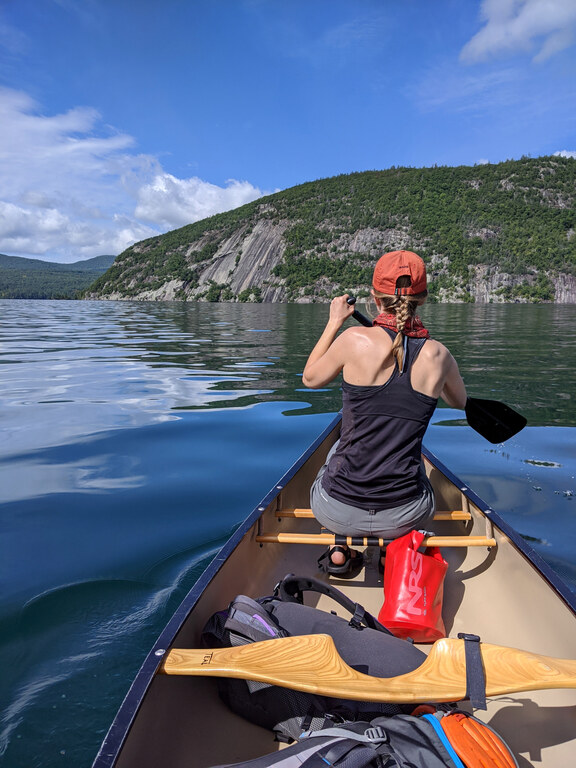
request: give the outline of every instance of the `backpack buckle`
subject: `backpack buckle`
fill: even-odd
[[[387,738],[385,731],[379,726],[375,726],[373,727],[369,727],[364,733],[365,738],[373,743],[386,742]]]
[[[355,602],[354,609],[354,613],[349,622],[349,626],[356,628],[354,629],[363,630],[363,623],[365,620],[365,609],[359,604]]]

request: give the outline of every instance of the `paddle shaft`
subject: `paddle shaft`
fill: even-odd
[[[355,309],[352,316],[356,321],[363,325],[367,327],[372,327],[373,325],[372,321],[364,315]],[[353,296],[350,296],[347,300],[348,305],[354,305],[357,299]]]
[[[391,678],[377,678],[357,672],[342,660],[331,637],[327,635],[304,635],[270,640],[237,647],[199,650],[175,649],[169,652],[159,671],[164,674],[227,677],[257,681],[320,695],[374,702],[405,703],[428,701],[441,702],[460,701],[466,697],[466,669],[464,641],[446,638],[436,641],[422,665],[412,672]],[[576,661],[551,658],[512,648],[482,643],[480,647],[486,682],[486,696],[495,696],[534,690],[558,688],[576,688]]]

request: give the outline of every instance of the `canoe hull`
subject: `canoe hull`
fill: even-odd
[[[313,520],[278,518],[278,509],[309,507],[309,488],[331,445],[338,438],[340,422],[338,417],[266,496],[224,546],[180,606],[144,662],[96,758],[94,768],[204,767],[248,759],[280,748],[270,733],[232,714],[219,702],[214,679],[157,675],[158,669],[168,649],[200,647],[200,633],[207,619],[241,593],[256,597],[272,593],[275,584],[288,573],[319,576],[315,561],[326,545],[278,543],[261,545],[255,538],[264,530],[317,533],[319,525]],[[463,631],[480,635],[485,642],[519,648],[543,655],[576,659],[576,597],[514,530],[430,454],[424,453],[425,464],[436,493],[438,510],[469,509],[471,521],[435,521],[434,532],[440,535],[486,535],[488,530],[496,540],[497,547],[442,548],[449,565],[444,592],[443,618],[450,638]],[[490,700],[487,711],[479,715],[502,735],[525,765],[561,768],[572,764],[576,755],[576,690],[551,690],[502,696]],[[377,616],[383,600],[382,578],[377,569],[378,548],[367,548],[367,566],[355,579],[330,578],[332,583]],[[311,603],[331,611],[337,608],[328,598],[316,596]]]

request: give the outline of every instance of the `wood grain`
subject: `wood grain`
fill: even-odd
[[[463,640],[441,639],[433,645],[425,662],[412,672],[391,678],[372,677],[356,671],[342,660],[329,635],[308,635],[276,639],[234,648],[212,649],[174,649],[170,651],[158,671],[170,675],[216,676],[255,680],[312,693],[357,700],[404,703],[427,701],[459,701],[466,697],[465,649]],[[487,696],[550,688],[576,688],[576,661],[551,658],[512,648],[482,643],[480,647],[485,672]]]

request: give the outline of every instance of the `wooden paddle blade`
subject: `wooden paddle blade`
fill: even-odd
[[[412,672],[391,678],[377,678],[357,672],[341,659],[329,635],[308,635],[270,640],[233,648],[198,650],[176,649],[169,652],[159,671],[166,674],[227,677],[259,681],[320,695],[374,702],[409,703],[426,701],[445,702],[459,701],[466,697],[466,670],[464,640],[443,639],[436,642],[422,665]],[[555,659],[511,648],[481,643],[480,648],[485,671],[487,696],[550,688],[576,688],[576,661]]]
[[[493,444],[504,442],[522,430],[527,424],[526,418],[505,404],[499,401],[469,397],[466,404],[465,411],[468,424],[476,431]]]

